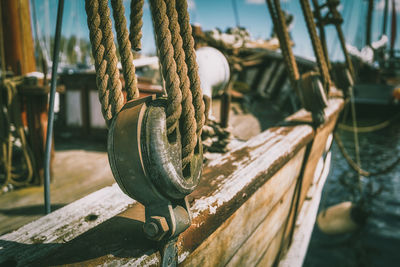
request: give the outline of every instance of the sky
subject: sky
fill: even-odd
[[[236,1],[240,26],[246,27],[252,37],[266,39],[271,35],[272,23],[268,11],[265,0],[188,0],[191,23],[200,24],[204,30],[210,30],[217,27],[223,30],[236,25],[232,1]],[[365,23],[368,0],[341,0],[340,11],[345,21],[342,26],[348,43],[360,47],[365,41]],[[291,32],[295,44],[294,53],[312,59],[314,56],[304,20],[298,0],[281,0],[281,5],[284,10],[294,15],[295,19]],[[85,9],[83,0],[66,0],[65,5],[62,34],[67,37],[72,35],[89,39],[89,34],[87,26]],[[42,36],[54,36],[58,0],[30,0],[36,11],[39,31]],[[145,54],[155,53],[155,45],[149,7],[146,0],[144,8],[142,50]],[[373,14],[372,33],[372,41],[378,40],[381,34],[384,0],[375,0],[375,9]],[[334,30],[331,26],[327,31],[327,41],[331,57],[341,60],[341,50]],[[400,0],[395,0],[397,16],[397,32],[400,32]],[[129,26],[129,6],[130,0],[124,1]],[[400,50],[400,33],[398,33],[395,47]],[[388,22],[388,33],[390,33],[390,11]]]

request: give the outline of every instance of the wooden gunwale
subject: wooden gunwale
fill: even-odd
[[[316,165],[324,151],[326,139],[333,129],[339,113],[343,106],[343,99],[329,99],[329,104],[325,111],[327,122],[315,131],[310,125],[287,126],[271,128],[254,137],[239,147],[215,160],[211,161],[204,169],[203,178],[199,186],[189,197],[193,219],[191,227],[181,235],[178,242],[179,260],[183,265],[240,265],[253,249],[268,246],[268,251],[259,254],[249,264],[254,265],[268,255],[267,261],[268,265],[272,264],[279,250],[289,241],[286,237],[281,239],[282,234],[289,235],[282,227],[275,227],[273,231],[271,227],[288,219],[291,226],[293,218],[286,206],[293,197],[294,189],[304,157],[305,147],[313,142],[303,181],[300,208],[312,183]],[[100,190],[23,227],[12,233],[0,237],[0,263],[11,260],[19,266],[32,265],[86,265],[90,266],[102,264],[109,265],[159,265],[160,255],[154,243],[146,240],[141,232],[144,216],[143,206],[123,194],[116,185]],[[287,118],[290,121],[311,121],[310,114],[302,110]],[[260,237],[271,229],[269,242]],[[90,221],[90,214],[95,215],[95,219]]]

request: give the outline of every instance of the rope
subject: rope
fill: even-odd
[[[165,80],[165,86],[167,90],[168,96],[167,100],[168,104],[166,112],[167,118],[167,134],[170,135],[175,131],[178,125],[178,121],[181,115],[182,109],[181,105],[182,99],[182,95],[180,89],[180,82],[177,73],[177,67],[174,58],[174,50],[172,44],[171,34],[169,28],[169,21],[166,12],[166,6],[163,0],[151,0],[150,3],[156,39],[161,65],[162,73]]]
[[[386,127],[387,127],[396,120],[400,118],[400,113],[396,115],[388,120],[385,121],[377,124],[376,125],[361,127],[358,126],[357,128],[357,132],[360,133],[366,133],[375,131],[380,130]],[[353,127],[347,125],[342,123],[338,124],[339,129],[352,132],[354,131]]]
[[[87,15],[87,19],[90,35],[93,56],[95,60],[96,80],[99,93],[99,99],[101,103],[102,113],[106,121],[107,125],[109,125],[114,115],[122,108],[123,102],[123,97],[121,87],[121,83],[119,79],[119,71],[117,67],[117,61],[115,45],[113,39],[113,35],[111,27],[110,12],[107,4],[108,0],[85,0],[85,7]]]
[[[377,176],[378,175],[383,174],[388,172],[395,167],[400,163],[400,157],[399,157],[389,165],[377,171],[371,172],[365,170],[360,167],[350,156],[346,150],[346,149],[341,139],[337,133],[334,133],[334,138],[339,148],[339,149],[346,160],[350,167],[360,175],[367,177]]]
[[[350,103],[352,119],[353,129],[354,140],[355,150],[356,161],[357,165],[361,168],[361,163],[359,147],[359,142],[357,128],[357,122],[355,104],[354,94],[353,87],[351,86],[349,87],[350,99]],[[362,190],[361,175],[358,171],[358,185],[360,193],[361,194],[362,194]]]
[[[180,26],[178,22],[178,16],[174,0],[166,1],[167,15],[169,19],[169,28],[171,33],[172,43],[174,50],[174,58],[177,65],[177,72],[180,82],[180,89],[182,93],[182,113],[180,121],[180,128],[183,133],[182,138],[182,163],[184,169],[188,163],[189,163],[194,153],[197,142],[195,111],[192,102],[192,94],[190,90],[190,83],[187,66],[185,60],[185,53],[182,46],[183,45],[182,38],[180,34]]]
[[[316,31],[316,26],[314,21],[314,17],[310,5],[309,0],[300,0],[301,5],[303,13],[307,26],[308,30],[312,43],[314,51],[321,74],[322,79],[324,84],[324,88],[329,89],[331,82],[329,72],[323,51],[321,43]]]
[[[314,14],[319,30],[320,38],[323,50],[327,65],[329,71],[333,70],[332,69],[332,67],[328,54],[328,49],[327,44],[325,30],[323,22],[322,24],[321,8],[318,4],[318,0],[312,0],[312,1],[314,8]]]
[[[287,68],[286,71],[288,72],[292,86],[295,90],[301,101],[303,104],[303,99],[299,91],[298,85],[298,81],[300,77],[296,61],[291,48],[290,43],[290,39],[286,25],[284,16],[280,6],[280,2],[277,0],[271,1],[273,0],[266,0],[270,14],[272,18],[278,37],[283,57]]]
[[[127,101],[138,98],[139,96],[139,91],[137,85],[137,79],[135,73],[135,67],[133,63],[133,57],[131,49],[131,44],[129,40],[129,35],[126,22],[125,15],[125,9],[123,5],[122,0],[112,0],[111,2],[115,24],[120,54],[121,56],[121,62],[124,76],[125,84],[125,89],[127,92]]]
[[[188,74],[190,81],[190,88],[192,93],[193,99],[193,103],[195,111],[195,116],[197,124],[196,132],[198,137],[202,136],[201,135],[202,129],[205,122],[205,109],[204,105],[202,92],[200,84],[200,80],[198,72],[198,68],[194,46],[194,40],[192,34],[192,28],[190,24],[190,20],[189,16],[187,3],[186,0],[176,0],[176,5],[183,44],[183,48],[185,53],[185,59],[188,69]]]
[[[2,82],[2,89],[6,94],[6,99],[3,99],[3,94],[0,95],[0,105],[1,109],[0,117],[4,117],[0,121],[2,126],[0,136],[2,145],[3,163],[6,175],[3,185],[11,184],[15,186],[23,186],[29,184],[32,180],[34,176],[33,155],[27,142],[26,137],[21,118],[21,111],[17,96],[17,87],[22,81],[19,76],[18,78],[6,79]],[[16,173],[13,164],[13,145],[18,138],[20,141],[20,147],[22,151],[26,171],[21,173]],[[14,128],[14,134],[11,130],[13,124]]]
[[[343,53],[345,58],[347,68],[348,68],[353,79],[355,78],[355,74],[353,65],[347,50],[344,35],[341,26],[342,22],[343,24],[343,19],[341,15],[338,11],[337,8],[340,2],[336,0],[326,0],[326,4],[319,6],[317,0],[313,0],[313,4],[315,8],[317,21],[320,28],[321,36],[322,40],[323,27],[330,24],[334,24],[337,32],[341,47]],[[328,12],[323,19],[321,16],[321,8],[328,7]],[[327,61],[329,69],[331,69],[329,66],[329,62],[327,56],[326,40],[325,39],[324,46],[325,54]]]
[[[142,28],[143,24],[142,18],[143,16],[143,10],[144,0],[131,0],[131,4],[130,7],[131,11],[130,16],[130,32],[129,37],[132,47],[135,51],[140,51],[141,49]]]

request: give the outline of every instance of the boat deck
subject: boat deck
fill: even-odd
[[[108,162],[105,144],[88,143],[80,142],[63,141],[62,145],[56,147],[56,151],[53,163],[54,176],[54,181],[51,185],[51,195],[52,211],[60,208],[106,186],[111,185],[114,181]],[[16,190],[0,195],[0,235],[10,232],[44,215],[44,205],[43,186],[34,186]]]

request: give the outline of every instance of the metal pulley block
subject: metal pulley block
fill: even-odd
[[[108,141],[108,150],[109,160],[113,174],[118,184],[125,193],[145,206],[146,220],[143,229],[149,239],[160,241],[167,241],[173,239],[190,226],[191,220],[188,204],[185,197],[194,190],[200,180],[202,169],[202,145],[199,138],[195,153],[187,169],[182,170],[180,133],[178,127],[171,136],[167,136],[166,117],[166,99],[151,96],[131,101],[126,104],[113,120],[109,130]]]
[[[350,91],[353,86],[354,86],[354,82],[351,74],[348,68],[344,67],[340,68],[335,69],[334,76],[335,74],[335,82],[336,86],[342,90],[346,97],[350,96]]]
[[[302,94],[303,105],[306,110],[311,112],[314,126],[317,127],[325,122],[325,118],[324,109],[328,106],[328,102],[327,98],[326,93],[320,80],[320,74],[316,72],[307,72],[302,75],[300,81],[300,87]]]

